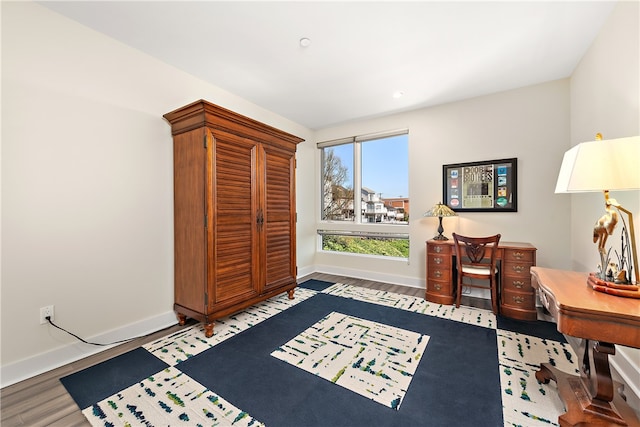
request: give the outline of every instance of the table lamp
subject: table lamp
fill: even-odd
[[[640,285],[635,234],[632,212],[624,208],[614,199],[609,197],[609,191],[640,190],[640,136],[606,140],[602,140],[601,134],[596,134],[596,140],[578,144],[565,153],[558,177],[555,193],[604,192],[605,204],[605,214],[596,221],[593,232],[593,242],[598,244],[601,263],[598,278],[604,281],[614,281],[607,279],[608,255],[605,245],[608,236],[612,234],[618,220],[618,211],[628,215],[628,229],[623,216],[619,215],[623,223],[622,252],[619,256],[620,263],[620,273],[626,269],[624,281],[621,276],[615,278],[617,283],[631,283],[632,277],[635,276],[635,283]],[[628,286],[637,292],[637,287]]]
[[[438,236],[434,237],[434,240],[448,240],[448,238],[443,235],[444,230],[442,224],[442,218],[444,217],[457,216],[457,213],[455,212],[446,205],[445,205],[440,202],[432,207],[431,209],[423,214],[424,217],[438,217],[439,219]]]

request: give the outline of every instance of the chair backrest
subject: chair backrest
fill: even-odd
[[[474,237],[464,236],[453,233],[457,261],[457,265],[466,264],[476,265],[483,264],[486,266],[490,265],[495,269],[497,249],[501,235],[500,234],[484,237]],[[470,261],[465,263],[462,259],[466,257]]]

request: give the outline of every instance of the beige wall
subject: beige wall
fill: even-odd
[[[640,74],[640,65],[639,2],[620,2],[615,9],[599,35],[576,69],[571,78],[571,146],[594,139],[596,133],[600,132],[605,139],[626,137],[640,134],[640,90],[639,86]],[[602,193],[571,195],[572,217],[572,268],[581,271],[591,271],[599,261],[598,253],[593,248],[590,231],[597,218],[604,213]],[[635,214],[640,212],[640,191],[614,192],[610,194]],[[635,215],[635,228],[640,230],[640,215]]]
[[[173,312],[173,229],[172,146],[170,126],[161,116],[201,97],[309,140],[313,137],[309,130],[180,71],[31,2],[2,2],[2,227],[1,352],[3,384],[93,352],[97,348],[74,343],[74,339],[50,327],[39,324],[39,307],[54,304],[56,322],[81,336],[107,342],[155,330],[176,322]],[[311,185],[297,194],[302,212],[299,223],[304,230],[312,205]],[[314,168],[314,152],[300,148],[298,169]],[[311,264],[313,255],[312,250],[301,248],[300,263]],[[310,180],[302,173],[301,182]]]
[[[518,212],[488,213],[461,213],[458,217],[444,219],[445,236],[455,232],[480,235],[502,233],[502,240],[530,242],[538,248],[537,265],[559,268],[569,268],[569,199],[553,194],[560,164],[569,140],[569,81],[565,79],[454,103],[317,131],[316,136],[319,141],[400,128],[409,128],[409,190],[411,201],[410,224],[410,262],[393,261],[330,253],[317,253],[316,268],[323,271],[350,274],[361,277],[407,284],[424,288],[425,266],[425,241],[437,234],[437,219],[423,218],[422,214],[442,198],[442,164],[517,157],[518,161]],[[338,228],[340,224],[326,224],[319,221],[318,227]]]
[[[640,2],[619,2],[595,41],[574,72],[571,78],[571,146],[594,139],[595,134],[599,132],[607,139],[640,135]],[[599,192],[564,196],[571,199],[571,269],[579,271],[593,271],[600,260],[590,236],[594,222],[604,213],[604,198]],[[634,395],[632,404],[640,411],[640,380],[640,350],[618,346],[612,364]],[[612,192],[611,196],[634,214],[634,222],[637,235],[636,246],[640,247],[640,191]],[[620,223],[618,231],[608,242],[619,242]],[[621,250],[617,243],[613,243],[612,248]],[[636,160],[640,168],[640,159]]]

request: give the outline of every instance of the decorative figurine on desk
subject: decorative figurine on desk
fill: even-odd
[[[605,193],[605,208],[607,212],[596,223],[593,232],[593,242],[597,243],[601,261],[598,267],[598,273],[590,273],[588,283],[594,290],[618,296],[640,298],[640,286],[632,284],[634,266],[631,262],[632,256],[630,246],[630,239],[624,218],[621,217],[623,226],[621,232],[621,252],[614,251],[618,259],[618,263],[611,261],[610,256],[611,249],[606,250],[605,245],[608,236],[612,234],[618,219],[617,213],[611,206],[618,208],[617,202]]]
[[[606,266],[610,263],[607,262],[607,254],[605,246],[608,236],[612,234],[618,221],[618,216],[616,211],[612,208],[610,200],[608,198],[605,203],[605,208],[606,212],[596,223],[593,230],[593,242],[597,244],[600,255],[601,263],[599,264],[603,267],[601,270],[601,279],[605,280],[607,270]]]

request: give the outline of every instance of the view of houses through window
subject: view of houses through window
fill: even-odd
[[[406,130],[393,132],[380,136],[347,138],[342,140],[319,143],[318,147],[322,150],[322,220],[329,222],[350,222],[354,224],[380,224],[406,226],[409,220],[408,173],[408,134]],[[370,254],[408,258],[408,235],[393,233],[382,233],[376,232],[374,236],[364,232],[333,233],[322,229],[323,250]]]

